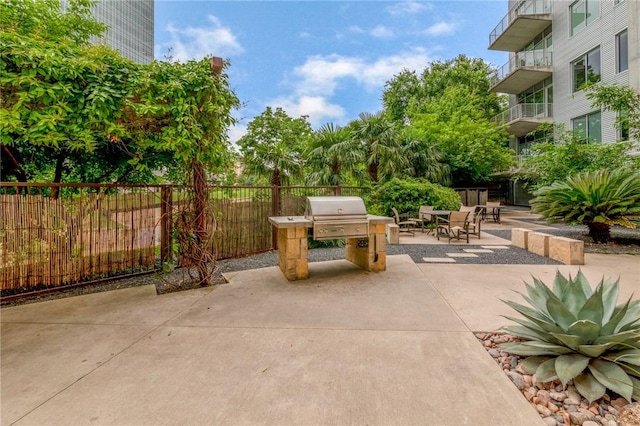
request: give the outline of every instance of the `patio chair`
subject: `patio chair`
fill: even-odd
[[[392,210],[394,215],[395,224],[398,225],[399,232],[409,233],[413,236],[415,236],[415,227],[417,226],[417,222],[414,220],[401,220],[400,216],[396,208],[392,206]]]
[[[466,235],[466,242],[469,243],[469,235],[467,231],[468,227],[467,219],[469,215],[470,211],[453,211],[449,214],[448,219],[443,219],[443,223],[439,223],[436,232],[437,239],[439,240],[440,235],[447,235],[449,243],[455,238],[459,241],[461,232]]]
[[[412,220],[416,222],[416,224],[420,224],[422,233],[424,234],[425,224],[430,224],[432,221],[432,216],[429,212],[434,210],[434,206],[420,206],[418,214],[418,218],[410,218],[406,220]],[[432,229],[428,228],[427,234],[432,233]]]
[[[481,213],[478,209],[475,209],[474,213],[469,215],[467,219],[467,225],[465,229],[461,231],[468,235],[477,235],[480,240],[481,236],[481,224],[483,219]]]

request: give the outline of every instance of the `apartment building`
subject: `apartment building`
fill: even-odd
[[[489,50],[509,51],[509,61],[500,68],[492,83],[491,91],[510,95],[510,109],[496,118],[498,122],[506,123],[512,136],[511,146],[520,158],[529,155],[533,144],[551,137],[538,129],[543,122],[563,123],[565,128],[579,132],[594,143],[611,142],[627,138],[628,131],[614,127],[617,113],[593,109],[583,90],[588,81],[625,84],[640,91],[640,0],[509,0],[507,14],[489,35]],[[530,196],[516,185],[512,185],[511,200],[514,204],[527,204]]]
[[[154,57],[154,0],[99,0],[91,10],[95,19],[108,25],[109,28],[101,40],[96,40],[104,43],[119,51],[121,55],[141,64],[147,64],[153,61]],[[66,8],[67,0],[61,0],[62,8]]]

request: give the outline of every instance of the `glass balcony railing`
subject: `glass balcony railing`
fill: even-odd
[[[492,121],[498,124],[510,123],[516,120],[527,119],[535,119],[552,118],[552,103],[524,103],[522,104],[518,104],[512,107],[508,110],[494,117]]]
[[[523,16],[528,16],[544,14],[550,14],[552,8],[550,0],[522,0],[513,6],[499,24],[494,29],[489,36],[490,41],[489,45],[491,46],[516,19]]]
[[[538,67],[552,67],[552,52],[548,51],[523,51],[515,54],[508,62],[498,69],[496,74],[491,78],[491,85],[494,86],[511,74],[519,69],[527,67],[531,68]]]

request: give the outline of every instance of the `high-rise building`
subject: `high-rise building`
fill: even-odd
[[[491,91],[510,95],[510,110],[496,117],[496,121],[507,123],[511,138],[511,146],[520,158],[529,155],[533,144],[550,136],[535,130],[544,122],[563,123],[567,129],[578,132],[593,142],[610,142],[628,138],[628,130],[615,128],[616,112],[594,109],[583,90],[588,82],[622,83],[640,91],[640,0],[509,0],[507,14],[489,35],[489,49],[509,52],[509,62],[500,68],[492,84]],[[527,204],[529,196],[515,185],[511,195],[513,204]]]
[[[119,51],[121,55],[141,64],[147,64],[153,61],[154,57],[154,0],[98,0],[96,5],[91,9],[95,19],[108,25],[108,29],[101,40],[95,40],[102,42]],[[63,11],[66,6],[68,0],[61,0]]]
[[[154,58],[154,0],[99,0],[93,10],[94,18],[110,26],[104,37],[104,42],[119,51],[121,55],[141,64],[146,64],[152,62]]]

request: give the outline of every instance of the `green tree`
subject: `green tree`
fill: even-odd
[[[589,234],[596,243],[605,243],[611,240],[610,225],[619,225],[631,228],[636,228],[636,222],[640,216],[640,174],[632,170],[626,169],[616,169],[612,170],[584,171],[552,184],[541,188],[534,192],[535,198],[531,201],[532,211],[541,214],[550,221],[586,224],[589,229]]]
[[[453,86],[445,89],[441,96],[431,101],[429,105],[429,112],[422,112],[411,113],[411,127],[424,133],[428,138],[445,156],[445,161],[451,168],[452,183],[456,186],[472,186],[491,180],[495,171],[504,170],[513,164],[513,151],[507,147],[508,143],[507,134],[494,123],[488,120],[478,106],[482,102],[481,97],[464,86]]]
[[[438,164],[448,165],[449,171],[447,178],[438,181],[444,183],[449,181],[456,185],[475,185],[491,180],[494,171],[506,169],[513,164],[513,153],[508,147],[508,135],[490,120],[507,106],[505,98],[488,91],[493,70],[490,65],[481,60],[460,55],[452,60],[434,62],[418,76],[415,72],[404,70],[387,83],[382,96],[386,113],[399,125],[411,128],[413,133],[422,135],[423,147],[433,163],[433,156],[442,153],[445,157]],[[425,162],[419,156],[411,158],[413,171],[416,176],[424,175]],[[416,154],[422,150],[413,150]]]
[[[408,158],[411,165],[408,175],[409,177],[424,178],[430,182],[448,186],[451,184],[451,175],[450,166],[446,161],[446,155],[433,143],[425,132],[412,126],[408,126],[401,129],[399,133],[400,142]]]
[[[627,168],[636,171],[640,170],[640,158],[633,154],[636,149],[633,143],[625,142],[596,144],[587,142],[584,138],[576,136],[574,132],[565,130],[563,126],[556,125],[554,132],[556,136],[553,142],[538,143],[534,145],[532,155],[522,162],[515,174],[516,178],[522,180],[530,189],[534,190],[550,185],[554,182],[563,180],[582,171],[593,171],[607,169]]]
[[[303,150],[313,131],[305,116],[294,118],[289,117],[283,109],[278,107],[274,112],[270,106],[263,113],[255,118],[248,124],[247,133],[237,142],[242,156],[241,161],[244,167],[244,173],[258,177],[270,179],[271,185],[280,186],[295,179],[302,179],[304,167]]]
[[[307,183],[311,185],[319,185],[342,186],[348,184],[354,176],[358,175],[358,166],[363,160],[362,152],[352,139],[348,128],[337,126],[329,122],[315,132],[309,142],[306,157],[307,166],[310,171],[307,178]]]
[[[408,118],[408,111],[410,106],[421,98],[422,90],[421,82],[415,71],[405,69],[390,80],[386,82],[382,97],[385,112],[388,114],[389,118],[395,122],[404,123]]]
[[[84,165],[93,170],[83,175],[91,174],[96,178],[111,178],[113,173],[119,170],[122,176],[134,177],[132,169],[125,166],[129,159],[130,143],[125,126],[125,105],[139,66],[102,46],[75,46],[70,42],[44,41],[13,33],[0,32],[0,71],[3,77],[1,84],[0,129],[0,142],[4,154],[2,164],[5,171],[3,178],[13,171],[18,180],[46,178],[54,182],[61,182],[64,171]]]
[[[359,114],[359,119],[348,124],[352,137],[364,154],[367,171],[370,181],[374,185],[382,181],[388,180],[395,176],[405,175],[409,172],[411,165],[406,150],[401,143],[397,126],[385,116],[382,111],[376,114],[364,113]]]
[[[490,77],[494,71],[491,65],[478,58],[470,58],[464,55],[460,55],[453,59],[444,61],[433,61],[418,78],[415,72],[405,70],[386,83],[383,95],[383,103],[386,110],[394,120],[403,121],[410,119],[412,115],[431,112],[431,103],[439,101],[451,87],[464,87],[472,97],[464,100],[473,102],[474,114],[489,119],[505,109],[506,99],[489,91],[490,85]]]
[[[586,98],[592,101],[592,107],[597,108],[603,108],[618,113],[616,125],[621,130],[623,135],[631,139],[640,140],[640,93],[635,92],[631,87],[615,84],[598,84],[590,85],[586,90]]]
[[[85,45],[89,44],[91,37],[100,37],[107,29],[106,25],[94,19],[91,9],[97,2],[93,0],[68,0],[63,12],[61,0],[0,0],[0,31],[30,37],[38,40],[56,42],[70,42],[74,45]]]

